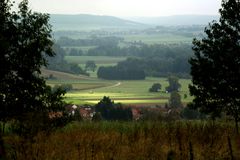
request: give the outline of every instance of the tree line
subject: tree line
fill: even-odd
[[[182,43],[176,44],[156,44],[148,45],[141,42],[142,43],[133,43],[129,44],[125,47],[119,47],[118,44],[112,45],[111,43],[103,45],[99,45],[96,47],[88,50],[87,55],[90,56],[125,56],[144,57],[156,57],[170,59],[168,58],[187,57],[192,56],[193,52],[191,49],[191,45]]]
[[[106,37],[102,37],[92,36],[86,39],[74,39],[67,37],[60,37],[57,41],[57,43],[61,46],[71,46],[69,47],[78,46],[76,47],[83,46],[113,46],[117,45],[120,41],[123,41],[123,38],[119,37],[112,36]]]
[[[80,49],[74,49],[74,48],[70,50],[69,55],[76,56],[84,55],[91,56],[123,56],[132,57],[131,59],[124,62],[128,66],[129,70],[132,68],[130,62],[135,64],[132,65],[136,66],[135,63],[138,63],[137,67],[144,71],[147,76],[161,77],[166,76],[173,74],[179,77],[189,78],[190,68],[190,64],[189,66],[188,60],[193,54],[190,44],[157,44],[149,45],[142,43],[127,43],[125,47],[120,47],[119,44],[122,40],[120,37],[91,37],[91,40],[96,40],[96,41],[100,40],[102,43],[95,43],[96,47],[90,49],[85,53]],[[60,38],[60,45],[67,45],[61,41],[69,40],[68,43],[72,41],[77,41],[79,40],[74,40],[70,38]],[[115,69],[119,67],[115,66],[114,68],[112,67],[101,69],[101,73],[103,70],[107,72],[113,71]],[[81,46],[86,44],[78,44]],[[88,43],[92,46],[93,44]],[[83,39],[80,41],[84,41]],[[89,41],[89,39],[86,40]]]
[[[98,70],[97,74],[98,78],[106,79],[111,80],[141,80],[145,79],[145,74],[144,70],[136,68],[132,68],[122,67],[118,65],[116,66],[104,67],[100,67]]]
[[[86,71],[76,64],[72,64],[67,62],[64,58],[66,54],[64,49],[62,49],[59,45],[55,44],[53,47],[53,52],[57,54],[54,57],[46,56],[46,58],[48,62],[47,68],[51,70],[59,71],[64,72],[75,74],[87,75],[87,76],[89,75]]]
[[[128,58],[124,61],[119,62],[116,66],[103,67],[99,67],[98,73],[97,74],[99,78],[108,79],[115,77],[117,77],[113,79],[143,79],[147,76],[160,77],[167,77],[171,75],[174,75],[181,78],[190,78],[189,71],[190,73],[190,66],[188,63],[184,63],[189,60],[186,58],[181,57],[174,60],[173,59],[169,60],[158,58],[143,58],[131,57],[129,58]],[[137,78],[132,78],[135,77]]]

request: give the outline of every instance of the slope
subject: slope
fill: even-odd
[[[89,14],[70,15],[54,14],[50,15],[50,22],[53,26],[53,30],[57,31],[62,30],[73,30],[77,31],[82,30],[89,30],[98,29],[109,28],[124,29],[139,28],[143,28],[147,27],[147,25],[136,22],[131,21],[122,19],[116,17],[110,16],[88,15]]]

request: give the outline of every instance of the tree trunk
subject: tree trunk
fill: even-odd
[[[236,133],[239,134],[238,121],[235,117],[235,121]]]
[[[4,144],[2,137],[2,135],[0,132],[0,159],[5,159],[5,155],[6,155],[5,151]]]
[[[228,142],[229,152],[231,159],[232,160],[234,160],[233,152],[232,147],[231,140],[229,136],[227,138]]]
[[[4,121],[2,124],[2,134],[6,133],[5,132],[5,128],[6,124]]]

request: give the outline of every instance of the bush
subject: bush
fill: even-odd
[[[54,85],[54,87],[52,89],[53,93],[54,92],[59,88],[60,88],[66,91],[67,93],[67,91],[71,91],[73,89],[72,84],[64,84],[60,85]]]
[[[159,92],[161,89],[161,84],[159,83],[154,83],[150,89],[149,88],[149,92]]]

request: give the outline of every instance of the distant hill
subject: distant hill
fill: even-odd
[[[134,29],[141,28],[145,28],[148,26],[147,25],[139,23],[140,22],[135,22],[128,20],[126,20],[111,16],[87,15],[89,14],[69,15],[54,14],[50,15],[50,22],[53,26],[53,30],[57,31],[58,30],[87,30],[98,29],[111,28],[122,29],[126,28],[127,29],[136,28]]]
[[[126,18],[126,19],[133,21],[150,25],[157,25],[168,26],[185,25],[206,25],[214,20],[219,20],[219,16],[215,15],[177,15],[175,16],[154,17],[132,17]]]

